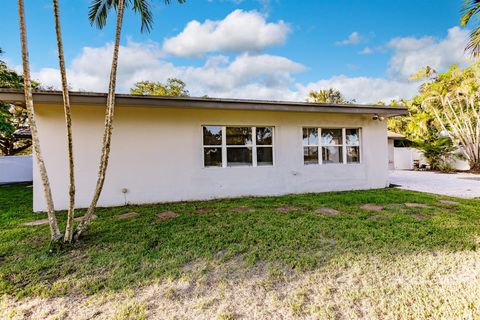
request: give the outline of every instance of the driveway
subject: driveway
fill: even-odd
[[[410,190],[430,193],[455,197],[466,198],[480,198],[480,175],[465,173],[445,174],[441,173],[420,171],[410,171],[397,170],[389,172],[389,180],[391,184],[398,185],[400,189]]]

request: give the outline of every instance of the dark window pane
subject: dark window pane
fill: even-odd
[[[329,164],[327,163],[343,163],[342,147],[323,147],[322,149],[322,153],[323,155],[322,157],[323,163]]]
[[[360,152],[359,147],[347,147],[347,163],[359,163],[360,161]]]
[[[316,128],[303,128],[303,144],[306,145],[318,145],[318,129]]]
[[[230,147],[232,148],[227,148],[227,165],[230,166],[251,166],[252,164],[252,148],[240,147]]]
[[[226,130],[226,140],[227,140],[226,144],[229,145],[248,145],[252,144],[252,128],[250,127],[227,127]]]
[[[358,146],[359,144],[359,130],[357,129],[346,129],[346,144],[349,145],[354,145]]]
[[[204,166],[207,167],[216,166],[221,167],[222,165],[222,148],[204,148]]]
[[[259,145],[272,145],[273,143],[272,139],[273,137],[273,128],[271,127],[257,127],[256,130],[256,144]]]
[[[308,165],[309,164],[318,164],[318,147],[304,147],[304,164]]]
[[[262,166],[273,165],[273,152],[272,147],[258,147],[257,150],[257,164],[258,166]]]
[[[222,127],[220,126],[204,126],[203,129],[203,141],[204,145],[221,145],[222,143]]]
[[[342,134],[342,129],[322,129],[322,145],[340,145],[343,143]]]

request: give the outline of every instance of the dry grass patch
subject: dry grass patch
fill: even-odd
[[[360,208],[366,210],[370,211],[374,211],[378,212],[383,210],[384,208],[384,206],[375,204],[368,203],[370,204],[365,204],[360,206]]]
[[[316,210],[317,215],[318,214],[325,215],[336,215],[340,213],[341,212],[337,210],[332,208],[320,208]]]
[[[429,208],[431,207],[427,205],[422,203],[404,203],[405,206],[409,208]]]

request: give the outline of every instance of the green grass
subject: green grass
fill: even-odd
[[[24,227],[20,223],[45,218],[45,214],[32,214],[32,190],[23,184],[0,186],[0,293],[19,297],[34,296],[61,296],[80,293],[90,295],[102,292],[115,292],[135,288],[169,278],[177,279],[186,273],[185,265],[199,261],[211,261],[225,263],[240,258],[251,267],[261,263],[302,272],[321,269],[330,264],[345,261],[346,257],[358,255],[389,257],[441,250],[451,252],[477,250],[480,227],[480,200],[459,200],[460,206],[444,206],[437,202],[443,197],[394,189],[280,196],[276,197],[248,198],[107,208],[97,210],[98,217],[82,240],[60,253],[48,254],[48,226]],[[358,209],[364,203],[373,203],[387,206],[383,212],[372,212]],[[156,221],[155,214],[167,210],[175,211],[179,216],[169,220]],[[334,216],[319,215],[314,211],[322,206],[340,210],[341,214]],[[116,215],[133,211],[140,213],[136,218],[121,220]],[[431,208],[406,208],[404,202],[426,203]],[[276,207],[294,206],[299,210],[286,213],[277,212]],[[210,208],[210,212],[202,214],[195,213],[198,208]],[[251,207],[253,211],[237,212],[240,206]],[[65,211],[58,214],[63,228],[65,219]],[[77,215],[82,215],[84,211],[78,210]]]

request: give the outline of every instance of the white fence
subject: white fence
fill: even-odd
[[[32,156],[0,156],[0,183],[24,182],[33,180]]]
[[[415,148],[399,148],[395,147],[393,152],[394,156],[394,169],[399,170],[412,170],[414,161],[419,161],[419,164],[427,164],[427,162],[421,151]],[[452,168],[456,170],[469,170],[470,167],[467,161],[459,159],[454,159],[451,163]]]

